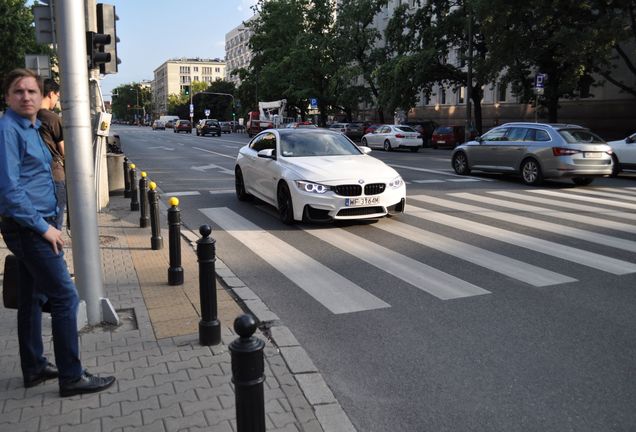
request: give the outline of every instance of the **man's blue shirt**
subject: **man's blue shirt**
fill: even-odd
[[[51,169],[52,157],[47,147],[43,142],[38,131],[41,123],[37,119],[35,124],[8,108],[4,115],[0,120],[0,215],[14,219],[23,226],[30,228],[43,235],[50,226],[43,218],[55,216],[57,212],[57,203]]]

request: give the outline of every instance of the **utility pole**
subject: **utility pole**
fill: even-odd
[[[468,48],[467,71],[467,80],[466,103],[466,123],[464,140],[465,142],[469,141],[472,122],[472,108],[471,104],[472,90],[472,65],[473,57],[472,34],[472,15],[468,4],[466,4],[467,11],[468,27]]]
[[[55,16],[61,83],[63,89],[61,102],[64,120],[64,135],[67,148],[66,157],[66,170],[69,201],[69,213],[73,226],[73,255],[77,286],[81,299],[85,301],[88,323],[94,325],[103,322],[118,322],[117,316],[109,301],[104,296],[103,278],[97,218],[97,205],[94,156],[93,158],[91,110],[86,40],[86,5],[94,4],[94,0],[88,0],[86,4],[75,0],[57,0],[55,4]]]

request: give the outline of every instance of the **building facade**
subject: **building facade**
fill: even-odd
[[[186,88],[190,88],[194,81],[203,82],[210,84],[218,80],[224,80],[226,76],[226,62],[219,59],[191,59],[183,58],[181,59],[172,59],[165,62],[154,70],[154,79],[152,85],[154,112],[156,116],[168,114],[168,97],[172,94],[183,94]]]
[[[225,37],[226,69],[226,80],[234,83],[237,88],[240,86],[240,79],[237,75],[233,75],[233,72],[239,69],[248,67],[252,58],[252,54],[249,48],[249,41],[253,31],[245,24],[255,17],[252,17],[227,33]]]

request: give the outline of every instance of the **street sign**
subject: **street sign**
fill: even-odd
[[[51,77],[50,58],[48,55],[26,54],[25,57],[25,67],[33,70],[37,72],[41,77],[46,78]]]
[[[194,112],[194,105],[192,104],[191,103],[189,107],[190,109],[190,117],[192,117]]]
[[[204,112],[205,116],[207,117],[209,116],[211,111],[209,109],[205,109]]]
[[[540,73],[535,76],[535,88],[538,89],[543,89],[544,87],[545,78],[546,78],[545,74]]]
[[[316,98],[310,98],[310,105],[312,109],[316,109],[318,106],[318,102]]]

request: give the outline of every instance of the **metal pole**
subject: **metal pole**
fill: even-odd
[[[169,285],[182,285],[184,281],[184,272],[181,263],[180,232],[181,221],[180,216],[180,211],[178,207],[179,201],[177,197],[171,197],[169,202],[171,206],[168,210],[169,240],[169,258],[168,281]]]
[[[264,385],[265,380],[263,351],[265,345],[264,341],[253,336],[256,329],[256,320],[250,315],[245,314],[237,318],[234,322],[234,330],[240,337],[232,342],[228,347],[231,355],[232,381],[235,386],[235,397],[237,432],[265,432]]]
[[[471,107],[472,87],[472,65],[473,57],[472,34],[472,16],[470,10],[467,10],[468,28],[468,48],[467,71],[467,80],[466,103],[466,124],[464,141],[467,142],[470,138],[470,133],[472,122],[472,111]],[[466,5],[467,9],[470,6]]]
[[[86,303],[86,311],[89,324],[94,325],[102,322],[102,300],[104,296],[103,279],[97,217],[97,206],[95,190],[95,178],[92,148],[92,133],[90,113],[89,80],[86,58],[86,34],[84,2],[69,0],[57,0],[55,6],[55,16],[62,94],[61,104],[63,111],[66,152],[66,174],[70,217],[73,221],[73,248],[74,268],[79,295]]]
[[[215,240],[209,237],[212,231],[210,225],[201,225],[199,231],[202,236],[197,242],[197,256],[199,264],[199,284],[201,315],[201,319],[199,323],[199,343],[204,346],[218,345],[221,341],[221,332],[220,323],[217,316],[216,278],[215,267]]]
[[[158,205],[159,195],[156,189],[156,183],[151,181],[149,184],[148,199],[150,206],[151,237],[151,250],[158,250],[162,249],[163,245],[163,240],[161,236],[160,227],[159,210]]]

